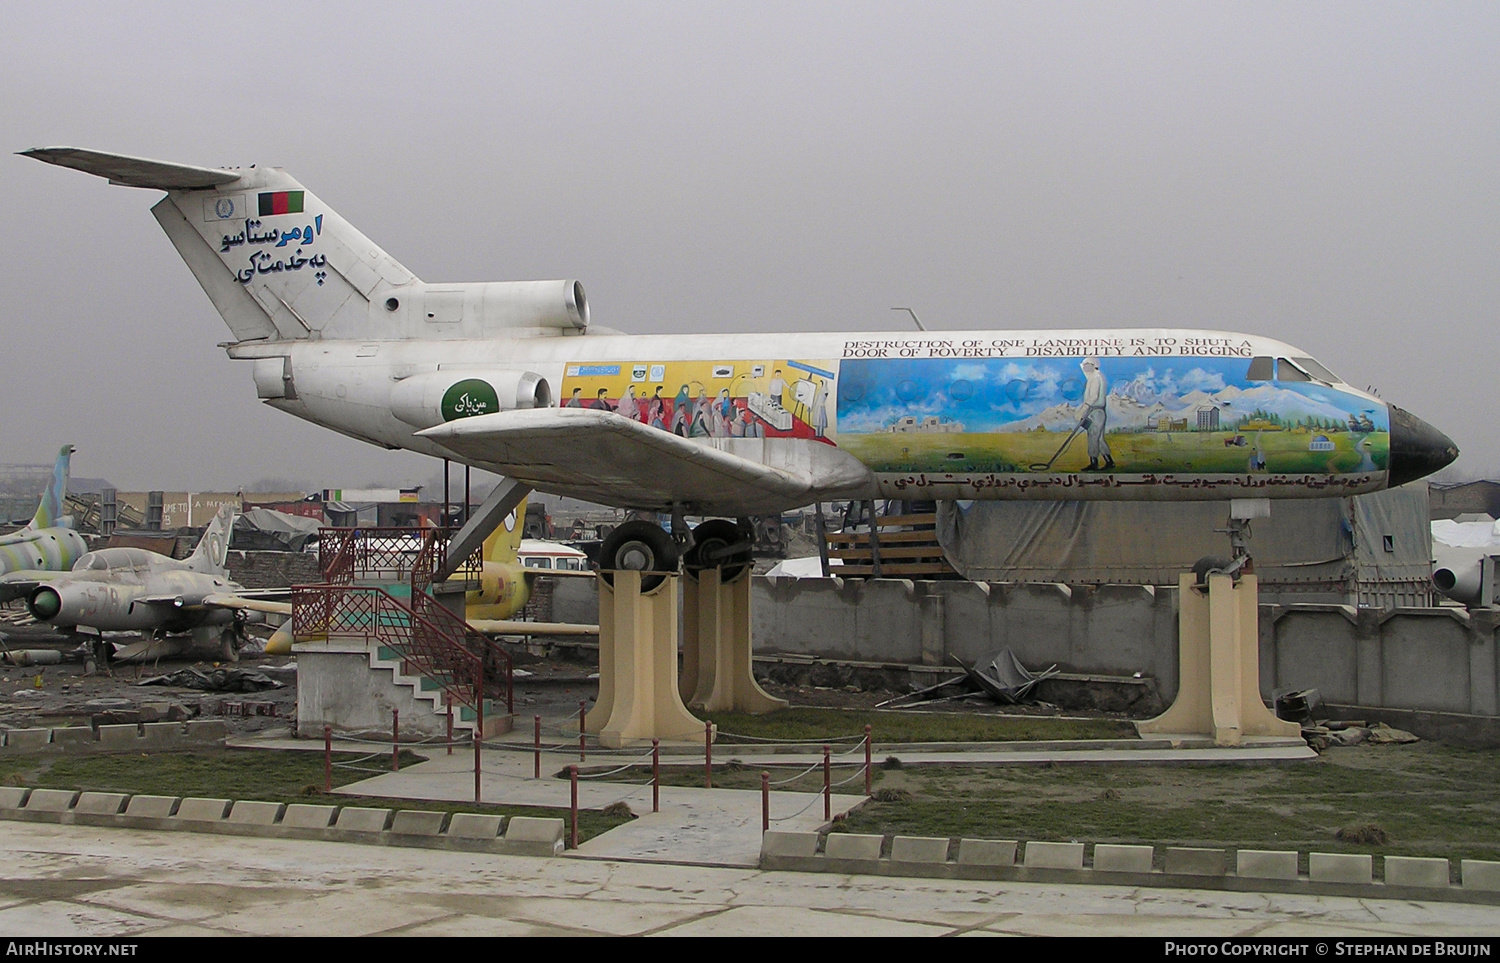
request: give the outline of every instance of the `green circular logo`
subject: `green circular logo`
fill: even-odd
[[[497,412],[500,408],[496,391],[489,383],[480,379],[465,379],[449,387],[445,393],[441,405],[441,413],[445,421]]]

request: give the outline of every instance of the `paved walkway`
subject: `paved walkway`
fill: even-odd
[[[0,933],[12,936],[318,935],[503,936],[604,934],[898,936],[977,935],[1353,937],[1492,937],[1500,932],[1500,908],[1465,904],[1116,887],[779,873],[748,869],[660,865],[568,858],[538,859],[360,845],[11,822],[0,822]]]
[[[758,866],[761,834],[761,798],[759,790],[662,787],[660,813],[651,813],[651,786],[583,779],[579,783],[579,806],[591,810],[623,801],[640,817],[585,842],[576,852],[579,856],[729,867]],[[1114,749],[1091,741],[1085,749],[1058,742],[1034,749],[1008,748],[942,751],[909,751],[898,745],[875,746],[874,760],[897,754],[904,764],[1011,765],[1047,762],[1102,762],[1137,765],[1240,761],[1289,762],[1316,757],[1304,743],[1276,740],[1243,749],[1172,748],[1167,740],[1150,749],[1129,741]],[[531,752],[489,749],[481,752],[481,790],[484,803],[569,808],[571,783],[554,775],[579,760],[575,752],[544,752],[540,780],[533,778],[534,762]],[[338,793],[417,800],[472,801],[474,792],[472,748],[463,745],[449,757],[439,746],[428,761],[344,786]],[[821,793],[772,791],[770,805],[773,829],[814,831],[825,824]],[[758,746],[716,745],[715,760],[741,758],[747,768],[773,767],[773,780],[785,779],[791,767],[805,768],[821,761],[821,749],[769,752]],[[835,815],[861,803],[863,751],[857,748],[835,755],[834,783],[846,780],[855,794],[834,794],[830,805]],[[582,767],[594,769],[649,761],[649,750],[626,750],[603,754],[591,748]],[[273,737],[233,739],[235,745],[322,751],[322,742]],[[695,747],[683,746],[681,754],[663,754],[663,765],[702,766]],[[389,752],[379,744],[334,742],[336,751]]]

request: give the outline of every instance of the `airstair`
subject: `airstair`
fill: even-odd
[[[453,531],[442,529],[384,528],[325,528],[320,531],[319,552],[320,584],[293,587],[293,633],[298,640],[317,640],[325,649],[363,646],[372,672],[388,673],[391,684],[409,689],[409,698],[427,707],[435,717],[451,715],[454,729],[493,735],[509,731],[513,706],[513,669],[511,659],[498,644],[472,629],[464,619],[441,604],[439,593],[457,597],[461,606],[463,590],[477,583],[482,562],[478,550],[444,583],[433,584],[432,573],[441,566]]]

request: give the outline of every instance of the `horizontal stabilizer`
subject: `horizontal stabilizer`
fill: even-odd
[[[461,455],[493,465],[505,475],[544,490],[566,490],[590,501],[639,507],[683,505],[745,506],[745,514],[761,513],[753,505],[795,503],[811,490],[813,480],[636,422],[615,413],[588,409],[554,408],[513,410],[459,419],[421,431],[417,434]]]
[[[203,167],[70,147],[47,147],[27,150],[19,153],[44,162],[107,178],[111,184],[168,191],[212,188],[239,180],[241,176],[235,171]]]

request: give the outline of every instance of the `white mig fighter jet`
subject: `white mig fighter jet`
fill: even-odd
[[[192,632],[197,643],[221,641],[226,660],[236,660],[243,622],[261,619],[266,612],[290,615],[290,603],[263,598],[283,591],[244,593],[243,588],[228,578],[226,560],[233,518],[232,510],[225,506],[208,526],[190,558],[179,560],[139,548],[106,548],[84,554],[69,572],[20,571],[0,577],[0,586],[25,594],[28,612],[37,620],[64,629],[90,628],[101,632],[138,630],[147,640],[136,648],[155,653],[150,644],[159,634]],[[123,659],[133,654],[128,647],[114,656]]]
[[[616,506],[686,515],[744,517],[835,499],[1088,499],[1159,500],[1338,496],[1372,492],[1421,477],[1453,461],[1458,450],[1446,436],[1407,412],[1355,388],[1298,347],[1249,334],[1156,328],[1125,329],[631,336],[593,325],[581,283],[570,280],[468,283],[424,283],[282,169],[262,167],[216,169],[56,146],[25,151],[26,156],[108,178],[112,184],[166,191],[151,211],[235,336],[227,353],[250,364],[258,396],[274,408],[374,444],[458,460],[508,477],[453,548],[467,551],[532,488]],[[649,523],[623,525],[604,547],[603,568],[675,569],[680,548],[689,567],[722,559],[736,537],[722,520],[697,538],[675,522],[673,539]]]

